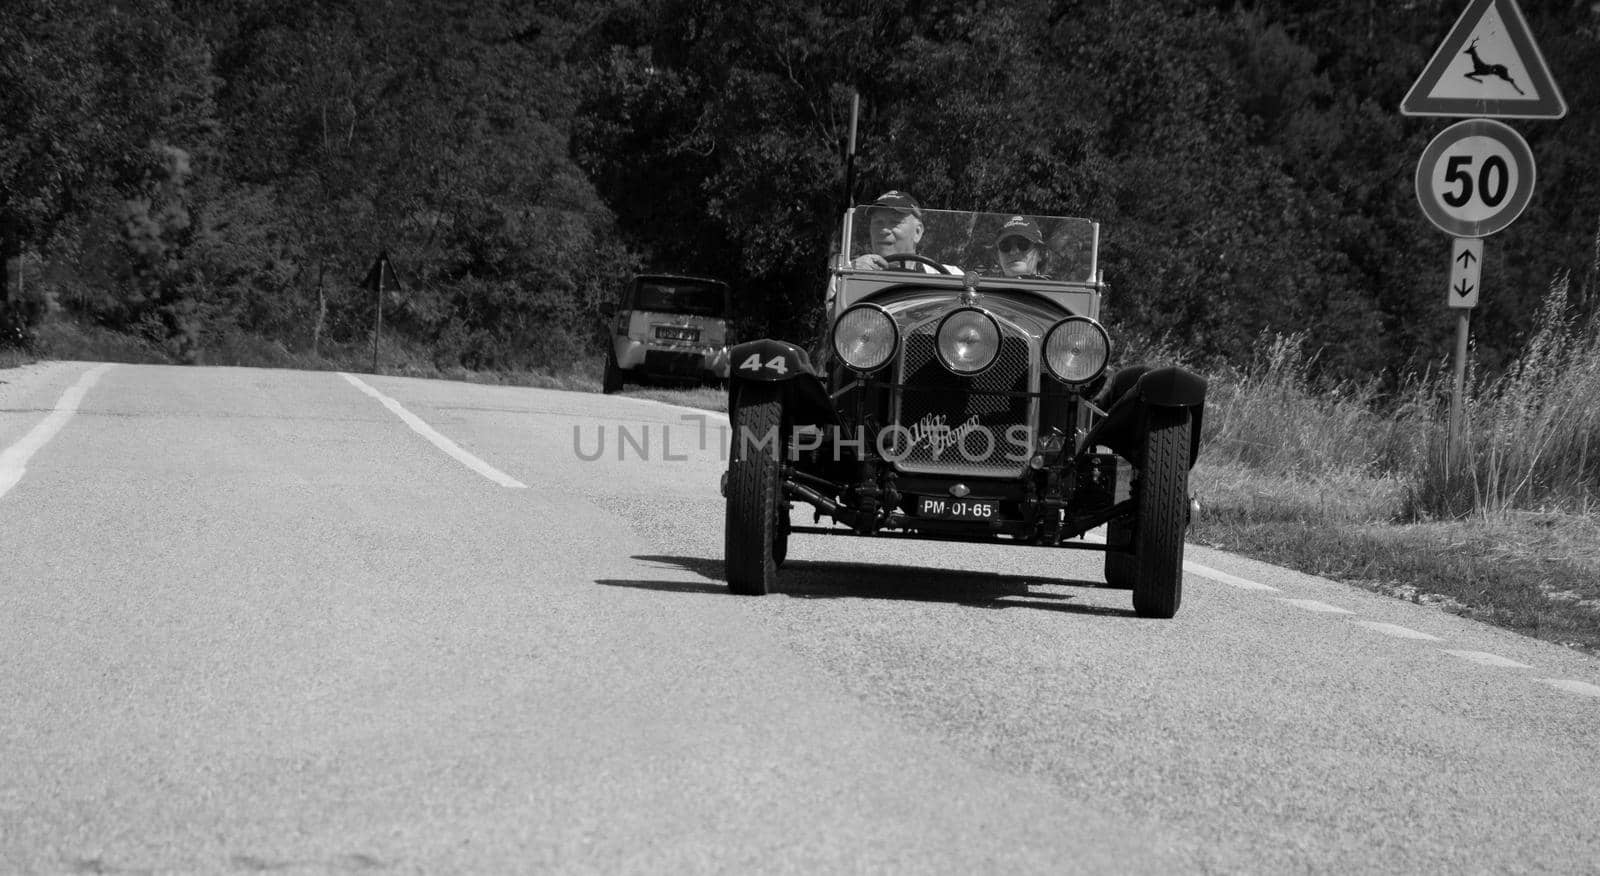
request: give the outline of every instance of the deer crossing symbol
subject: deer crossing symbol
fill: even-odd
[[[1510,76],[1506,66],[1502,64],[1489,64],[1484,62],[1478,54],[1475,47],[1478,39],[1474,38],[1471,45],[1462,53],[1471,56],[1474,68],[1471,72],[1462,75],[1477,82],[1481,82],[1483,76],[1487,75],[1496,77],[1505,81],[1513,87],[1519,95],[1524,95],[1523,91]]]

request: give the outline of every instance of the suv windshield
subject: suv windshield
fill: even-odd
[[[726,301],[725,287],[722,283],[706,280],[695,280],[684,278],[641,278],[637,281],[633,304],[634,309],[666,313],[718,317],[724,316]]]
[[[925,232],[916,252],[943,264],[952,265],[987,276],[1002,276],[995,247],[1000,229],[1019,214],[936,210],[925,210],[920,214]],[[1095,271],[1098,225],[1091,220],[1081,218],[1026,215],[1041,230],[1044,246],[1038,272],[1058,281],[1091,282]],[[870,205],[858,205],[847,216],[851,246],[848,258],[875,251],[871,239]]]

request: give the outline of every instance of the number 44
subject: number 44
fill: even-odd
[[[740,364],[739,369],[744,370],[758,371],[764,368],[780,374],[788,373],[782,356],[775,356],[763,363],[758,354],[752,354]]]

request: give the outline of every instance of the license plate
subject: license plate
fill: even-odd
[[[968,520],[989,520],[998,514],[998,501],[993,499],[920,497],[918,504],[918,515],[922,517],[945,519]]]
[[[655,331],[657,339],[694,342],[699,340],[699,329],[690,327],[680,327],[656,326]]]

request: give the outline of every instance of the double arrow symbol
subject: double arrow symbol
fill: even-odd
[[[1454,242],[1447,296],[1447,306],[1458,308],[1471,308],[1476,306],[1479,294],[1480,274],[1482,255],[1482,239],[1457,238]]]
[[[1463,249],[1456,258],[1463,269],[1467,269],[1477,258],[1470,249]],[[1475,290],[1475,285],[1469,285],[1464,277],[1452,290],[1464,298]]]

